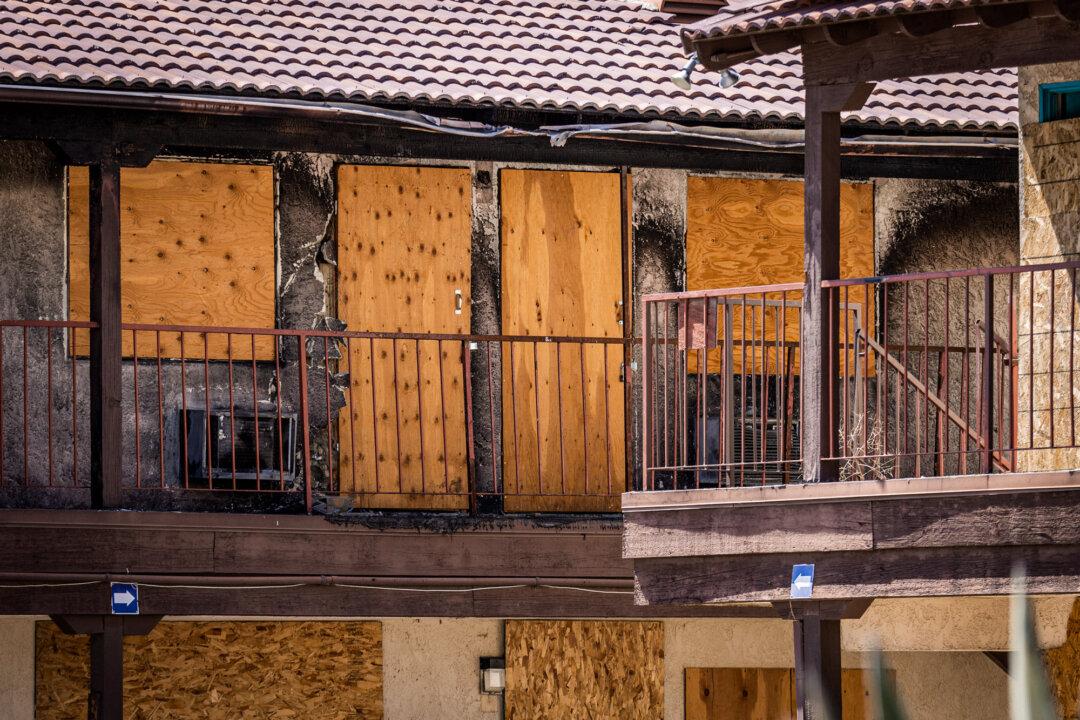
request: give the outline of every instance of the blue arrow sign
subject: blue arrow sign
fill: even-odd
[[[133,583],[121,583],[113,582],[110,586],[111,612],[115,615],[138,615],[139,611],[138,586]]]
[[[794,599],[808,599],[812,597],[814,577],[814,564],[797,564],[793,566],[790,593],[790,597]]]

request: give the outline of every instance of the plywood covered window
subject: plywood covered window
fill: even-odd
[[[802,181],[691,176],[688,180],[687,201],[686,281],[688,290],[716,289],[803,282],[804,225],[804,190]],[[874,275],[873,220],[873,185],[845,183],[841,187],[840,271],[842,277],[865,277]],[[864,287],[855,287],[847,294],[848,318],[854,319],[856,310],[864,329],[872,326],[873,304]],[[774,305],[766,310],[763,324],[761,310],[749,311],[761,330],[754,336],[760,339],[762,332],[769,345],[776,340],[779,309]],[[789,308],[783,320],[783,339],[792,344],[799,342],[798,309]],[[779,372],[774,350],[768,350],[766,374]],[[741,333],[741,306],[732,315],[735,338]],[[720,364],[720,350],[710,353],[709,370],[716,371]],[[801,302],[801,292],[789,292],[785,300]],[[755,365],[746,372],[762,372],[760,357],[754,356]],[[740,353],[734,354],[735,373],[742,373]],[[766,300],[780,301],[780,293],[767,293]],[[798,373],[798,352],[790,359]]]
[[[505,625],[505,658],[506,670],[505,717],[509,720],[619,720],[631,718],[638,720],[660,720],[664,714],[664,628],[662,622],[606,621],[542,621],[510,620]]]
[[[623,351],[618,343],[503,343],[503,441],[504,508],[509,511],[617,511],[625,482],[624,388],[620,378]],[[519,170],[501,172],[502,254],[502,332],[509,335],[560,336],[619,339],[623,336],[623,204],[619,174],[607,173]]]
[[[273,171],[270,166],[161,161],[144,168],[124,168],[121,173],[121,284],[122,318],[125,323],[273,328],[275,324],[275,296],[276,280]],[[70,167],[68,184],[69,306],[71,319],[84,320],[89,318],[89,173],[86,167]],[[207,348],[201,335],[186,333],[184,354],[189,357],[228,358],[228,341],[224,335],[211,335]],[[163,357],[180,357],[179,336],[162,332],[160,350]],[[157,352],[154,333],[139,333],[138,356],[151,358]],[[258,338],[255,350],[258,359],[273,359],[273,338]],[[234,358],[251,358],[251,341],[234,343]],[[124,355],[133,354],[131,333],[124,333]],[[85,334],[78,338],[85,345]]]
[[[381,333],[467,334],[470,328],[471,171],[463,168],[347,166],[338,169],[338,314],[350,330]],[[352,341],[346,363],[351,380],[346,409],[339,418],[341,491],[358,494],[363,506],[429,509],[463,509],[468,507],[468,466],[462,342],[387,338]]]

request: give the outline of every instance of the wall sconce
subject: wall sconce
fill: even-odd
[[[504,658],[488,657],[480,657],[480,689],[481,693],[486,694],[497,695],[502,694],[505,689],[505,663]]]

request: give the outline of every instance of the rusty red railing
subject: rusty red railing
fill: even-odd
[[[821,455],[837,464],[840,480],[1058,469],[1078,466],[1076,386],[1078,261],[1025,266],[925,273],[823,282],[823,334],[834,339],[835,352],[828,355],[822,372],[827,384],[825,416],[832,429]],[[643,484],[648,490],[794,482],[802,479],[800,454],[801,284],[646,296],[643,311]]]
[[[413,334],[125,324],[123,328],[123,485],[129,492],[208,491],[281,494],[312,506],[448,510],[613,511],[632,474],[625,418],[630,384],[622,382],[630,344],[620,338]],[[88,322],[0,322],[0,478],[5,486],[29,491],[86,489],[89,483]]]

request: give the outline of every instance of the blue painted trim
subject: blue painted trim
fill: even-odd
[[[1039,122],[1047,122],[1075,117],[1080,117],[1080,81],[1069,81],[1065,82],[1039,84]],[[1061,108],[1064,103],[1069,109],[1063,112]]]

